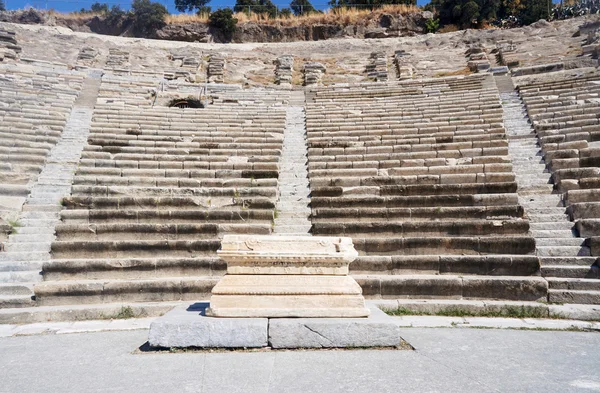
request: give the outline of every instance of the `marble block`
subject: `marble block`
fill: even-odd
[[[273,349],[294,348],[346,348],[359,347],[363,348],[374,347],[398,347],[401,342],[400,329],[396,321],[375,306],[371,305],[371,315],[367,318],[306,318],[284,319],[270,319],[268,328],[269,344]]]
[[[198,303],[190,306],[177,307],[163,316],[155,320],[150,327],[148,341],[151,347],[174,348],[186,348],[190,347],[209,348],[258,348],[267,346],[268,318],[212,318],[204,316],[204,311],[208,303]]]
[[[352,277],[348,276],[348,264],[358,256],[350,238],[336,237],[226,235],[222,242],[222,249],[217,253],[228,265],[227,273],[212,290],[211,306],[206,315],[217,317],[258,317],[262,318],[295,317],[367,317],[370,311],[365,307],[361,288]]]
[[[308,275],[320,274],[327,275],[348,275],[348,265],[359,255],[352,245],[352,238],[332,237],[241,235],[226,235],[223,239],[221,249],[216,252],[227,264],[227,274],[263,274],[268,275],[281,274],[287,275],[291,274]]]

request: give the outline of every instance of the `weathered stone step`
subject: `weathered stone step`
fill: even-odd
[[[470,300],[462,299],[458,300],[448,299],[397,299],[395,300],[384,300],[374,301],[382,310],[387,311],[402,310],[404,314],[408,311],[413,312],[417,315],[421,314],[432,315],[440,314],[445,315],[463,312],[472,316],[495,314],[499,316],[512,317],[516,314],[525,313],[538,316],[542,318],[551,316],[550,306],[546,304],[532,301],[482,300]]]
[[[556,222],[568,222],[568,216],[562,213],[558,214],[533,214],[527,211],[527,216],[531,223]]]
[[[360,256],[350,264],[350,270],[352,274],[361,275],[379,274],[383,275],[440,274],[463,274],[497,276],[538,276],[540,267],[539,258],[531,255],[429,255],[408,255],[404,256]]]
[[[572,238],[561,237],[557,238],[536,238],[536,247],[549,247],[553,246],[558,247],[567,246],[580,247],[584,245],[586,239],[580,238]]]
[[[540,257],[540,262],[542,266],[586,266],[590,267],[596,263],[599,257],[588,256],[576,257],[564,257],[558,256],[554,257],[546,256],[544,257]]]
[[[0,309],[9,308],[18,308],[31,307],[35,305],[35,303],[31,295],[0,295]]]
[[[43,252],[50,252],[50,242],[21,242],[19,243],[9,243],[5,244],[4,248],[7,253],[17,253],[30,252],[34,253]]]
[[[0,295],[24,295],[33,296],[33,285],[29,283],[0,283]]]
[[[561,265],[555,266],[549,265],[545,265],[541,267],[541,272],[543,277],[579,278],[583,278],[596,279],[600,278],[600,269],[595,266],[573,266]],[[598,289],[600,290],[600,286]]]
[[[55,231],[55,229],[52,225],[52,227],[20,227],[16,228],[15,233],[15,234],[24,236],[27,235],[53,235]]]
[[[53,258],[59,259],[74,258],[95,258],[99,257],[116,258],[133,258],[156,257],[165,256],[174,257],[189,256],[191,252],[196,255],[211,254],[220,248],[220,241],[217,239],[203,239],[201,240],[142,240],[120,241],[56,241],[52,243],[52,250]]]
[[[226,273],[226,265],[220,258],[207,256],[203,257],[194,257],[190,256],[178,258],[141,258],[119,259],[55,259],[44,263],[42,268],[44,281],[71,280],[93,280],[124,279],[131,280],[148,279],[162,277],[220,276]]]
[[[593,304],[595,305],[600,304],[600,291],[574,290],[552,289],[548,291],[548,301],[552,303],[557,303],[562,304],[566,303],[575,304]]]
[[[589,247],[571,246],[541,246],[536,248],[537,255],[541,257],[544,256],[589,256],[591,255]]]
[[[566,213],[566,208],[564,207],[531,207],[533,208],[528,208],[526,212],[529,217],[533,217],[535,216],[551,214],[554,215],[561,215],[566,216],[565,211]]]
[[[36,211],[43,212],[41,211],[52,212],[59,212],[62,210],[62,206],[58,204],[31,204],[31,198],[22,208],[23,211]]]
[[[197,277],[185,278],[181,277],[169,278],[161,278],[141,280],[89,280],[55,281],[42,282],[35,284],[34,289],[37,305],[61,305],[89,303],[112,303],[121,301],[128,302],[142,302],[195,300],[208,298],[213,287],[218,281],[218,277]]]
[[[471,299],[495,299],[532,301],[545,300],[547,292],[547,281],[541,277],[499,276],[494,277],[488,276],[423,275],[407,275],[379,276],[354,276],[363,289],[363,294],[368,298],[382,299],[405,298],[424,298]]]
[[[301,233],[305,236],[309,233],[311,232],[312,225],[310,224],[306,224],[302,225],[288,225],[276,226],[274,235],[275,234],[279,233],[279,234],[283,233],[290,234],[297,234]]]
[[[8,262],[34,262],[45,261],[50,259],[50,254],[47,252],[0,252],[0,264]]]
[[[4,271],[0,271],[0,283],[26,283],[37,282],[42,280],[41,272],[41,268],[38,270],[32,270]]]
[[[9,236],[10,241],[13,241],[21,243],[31,243],[48,242],[52,242],[56,237],[52,234],[32,233],[26,234],[28,233],[20,233],[20,231],[16,231],[18,232]]]
[[[544,223],[532,222],[530,224],[530,228],[532,231],[537,230],[546,230],[544,231],[553,230],[562,230],[569,231],[574,228],[574,222],[562,222],[542,222]]]
[[[574,290],[595,290],[600,291],[600,280],[596,278],[567,277],[566,277],[548,277],[547,280],[549,284],[549,289],[553,289]]]
[[[103,304],[88,304],[65,306],[43,306],[23,308],[0,309],[0,324],[17,324],[83,320],[127,318],[132,315],[137,318],[160,316],[177,306],[185,304],[189,306],[190,300],[180,302],[149,302],[135,303],[119,302]],[[195,300],[204,300],[208,301],[208,298]]]

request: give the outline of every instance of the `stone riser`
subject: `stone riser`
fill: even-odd
[[[411,276],[354,276],[362,288],[365,297],[371,299],[427,298],[450,299],[496,299],[529,301],[546,300],[547,282],[540,277],[505,277],[466,276],[462,277],[450,275],[440,276],[415,275]],[[51,282],[37,284],[35,288],[36,304],[41,306],[52,305],[87,304],[122,302],[147,302],[188,300],[192,301],[207,300],[210,296],[210,292],[218,280],[217,277],[199,278],[190,279],[164,279],[137,281],[95,281]]]
[[[195,197],[178,196],[144,197],[111,196],[107,197],[72,196],[62,199],[62,205],[69,209],[83,209],[104,210],[108,209],[125,210],[137,210],[137,211],[150,209],[163,210],[186,210],[191,209],[200,210],[221,210],[225,208],[235,211],[241,209],[275,209],[275,203],[271,198],[261,197],[241,197],[231,198],[199,196]]]
[[[420,236],[425,237],[454,237],[495,236],[528,236],[529,224],[526,220],[502,221],[479,220],[447,222],[429,221],[412,221],[407,220],[383,223],[317,223],[313,223],[312,234],[327,235],[338,235],[358,237],[403,237],[408,238]]]
[[[166,257],[184,257],[189,256],[191,252],[200,255],[213,255],[220,246],[220,241],[217,239],[208,240],[184,241],[180,240],[174,241],[149,241],[145,240],[131,241],[97,241],[93,242],[89,241],[54,242],[52,245],[52,254],[54,259],[107,258],[146,258],[151,257],[155,258]]]
[[[422,237],[406,238],[355,238],[353,240],[355,247],[361,255],[430,255],[434,254],[443,255],[447,254],[456,255],[477,255],[498,254],[521,255],[532,254],[535,250],[535,242],[533,238],[529,237],[435,237],[424,238]]]
[[[271,224],[226,224],[214,225],[206,224],[202,225],[186,224],[120,224],[63,224],[57,226],[56,241],[81,241],[85,240],[92,241],[123,241],[150,240],[177,241],[222,238],[223,234],[237,233],[270,234],[272,230]]]
[[[565,304],[600,304],[600,291],[589,291],[581,290],[583,291],[571,290],[549,290],[548,295],[548,301],[552,303]]]

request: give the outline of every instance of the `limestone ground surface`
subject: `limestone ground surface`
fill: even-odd
[[[236,352],[140,352],[135,350],[147,340],[147,331],[0,338],[0,380],[0,392],[126,392],[130,391],[161,392],[325,392],[591,392],[600,390],[600,378],[596,371],[600,355],[595,349],[600,345],[600,333],[463,329],[413,329],[402,329],[402,335],[416,350],[363,350]]]

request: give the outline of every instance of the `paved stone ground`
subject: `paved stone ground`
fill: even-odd
[[[413,329],[403,329],[402,335],[417,350],[291,351],[244,352],[134,353],[147,339],[147,331],[0,338],[0,392],[128,392],[132,391],[155,392],[303,392],[522,392],[587,392],[600,391],[600,377],[596,371],[599,359],[600,333],[466,329]]]
[[[419,328],[478,328],[540,330],[571,330],[594,331],[600,332],[600,322],[563,319],[533,319],[529,318],[521,319],[516,318],[460,317],[430,316],[419,316],[409,315],[407,316],[397,316],[393,317],[398,326],[402,328],[410,327]],[[149,329],[151,323],[157,317],[148,317],[146,318],[106,320],[91,320],[68,322],[48,322],[17,325],[5,324],[0,324],[0,337],[58,334],[83,333],[135,330]]]

